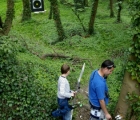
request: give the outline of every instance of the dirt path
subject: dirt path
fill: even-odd
[[[72,120],[89,120],[90,110],[90,106],[88,100],[88,91],[87,93],[88,90],[87,85],[85,88],[81,88],[79,92],[78,93],[76,100],[76,102],[79,102],[83,105],[80,107],[76,107],[78,108],[74,109],[74,117],[76,117]]]

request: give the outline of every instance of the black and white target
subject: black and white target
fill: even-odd
[[[44,11],[44,1],[42,0],[31,0],[31,11],[33,12],[40,11]]]

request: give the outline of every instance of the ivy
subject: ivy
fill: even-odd
[[[132,93],[128,93],[126,97],[126,98],[128,101],[130,105],[131,109],[128,110],[132,110],[129,112],[132,113],[127,115],[129,116],[127,116],[130,120],[132,116],[135,116],[135,119],[138,120],[140,119],[139,112],[140,114],[140,96],[139,96],[133,92]]]
[[[55,107],[56,109],[56,97],[54,89],[56,85],[52,79],[54,78],[47,78],[46,73],[46,69],[44,66],[36,65],[29,61],[25,63],[21,61],[20,63],[17,59],[16,56],[19,51],[18,49],[19,47],[17,43],[19,42],[8,37],[0,37],[0,112],[0,118],[3,120],[25,120],[29,119],[30,120],[34,119],[39,120],[43,120],[47,118],[49,115],[49,118],[53,120],[51,116],[51,112]],[[45,85],[40,82],[41,81],[45,79],[47,79],[46,83]],[[40,68],[42,69],[37,69]]]
[[[132,29],[133,41],[131,47],[130,46],[129,51],[132,57],[129,61],[128,64],[127,70],[131,73],[132,77],[132,79],[134,79],[138,81],[140,84],[140,1],[138,0],[129,0],[130,7],[129,5],[129,7],[130,13],[132,17],[131,22],[132,20],[132,27],[131,31]]]
[[[132,25],[132,27],[131,32],[133,36],[133,39],[131,47],[130,46],[129,51],[131,55],[131,57],[128,63],[127,69],[131,74],[133,80],[137,80],[140,84],[140,1],[138,0],[129,0],[129,5],[130,5],[129,7],[130,13],[132,17],[131,19]],[[128,114],[127,118],[129,119],[133,119],[132,116],[135,116],[135,119],[139,120],[140,118],[139,114],[140,112],[140,96],[134,93],[128,93],[126,97],[126,99],[128,99],[131,109],[129,109],[131,114]]]

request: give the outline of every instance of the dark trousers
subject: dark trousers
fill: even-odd
[[[52,114],[55,118],[56,117],[62,116],[63,118],[63,120],[65,120],[66,114],[68,119],[70,116],[70,114],[68,114],[72,109],[72,108],[68,103],[68,99],[67,98],[63,99],[58,98],[57,100],[58,102],[59,108],[56,110],[52,112]]]
[[[63,99],[59,99],[58,97],[58,102],[59,108],[62,114],[64,114],[69,111],[71,111],[72,107],[68,104],[68,99],[67,98]]]

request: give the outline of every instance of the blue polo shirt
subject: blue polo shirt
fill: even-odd
[[[109,99],[106,94],[107,92],[108,94],[108,88],[106,83],[106,79],[105,79],[101,76],[98,74],[98,70],[94,70],[96,71],[93,71],[90,77],[89,84],[89,100],[91,103],[93,105],[97,107],[101,107],[99,101],[100,100],[104,100],[106,105],[108,104]]]

